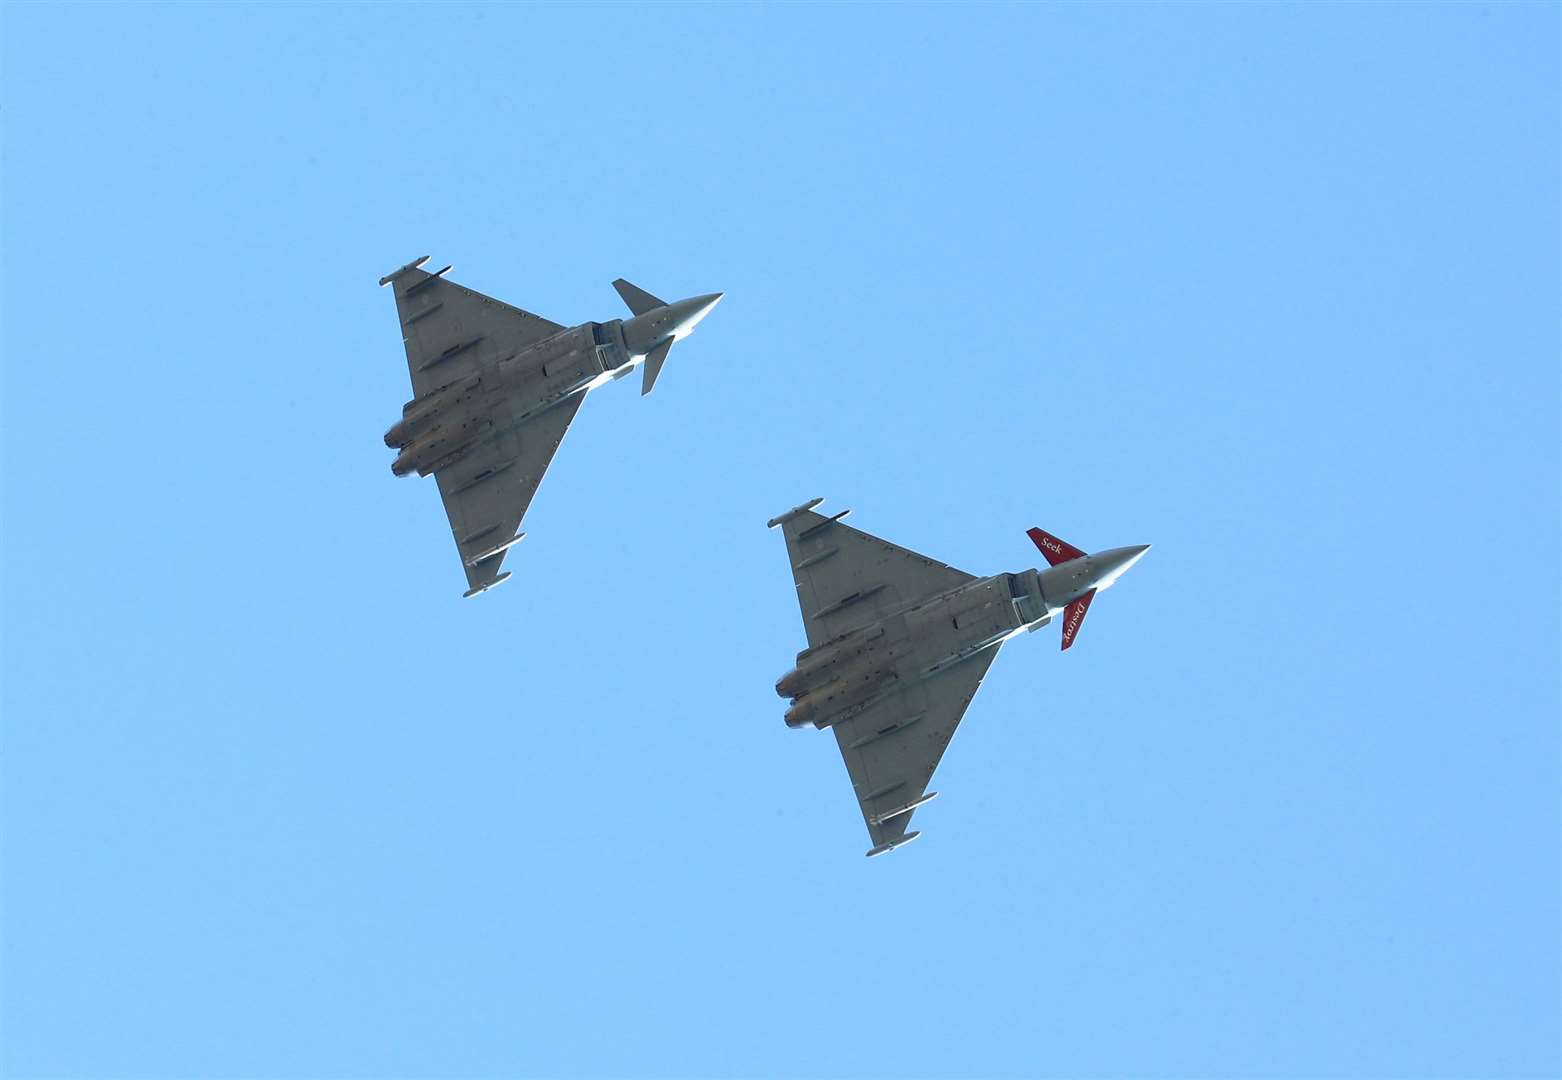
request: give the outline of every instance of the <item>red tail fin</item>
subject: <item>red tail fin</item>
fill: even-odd
[[[1066,651],[1072,644],[1081,626],[1092,599],[1095,594],[1095,589],[1067,604],[1063,623],[1061,648]]]
[[[1054,566],[1081,557],[1087,554],[1064,541],[1038,528],[1028,529],[1028,534],[1050,564]]]

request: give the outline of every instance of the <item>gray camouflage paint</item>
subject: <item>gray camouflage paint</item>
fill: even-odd
[[[1065,560],[1046,569],[974,577],[883,540],[816,513],[816,499],[770,521],[784,530],[810,646],[776,685],[777,694],[792,701],[784,716],[786,725],[834,731],[874,845],[869,857],[895,849],[920,834],[906,831],[914,810],[935,797],[925,789],[965,710],[1004,641],[1041,628],[1082,600],[1112,585],[1149,547],[1119,548]]]
[[[380,285],[393,285],[415,395],[385,435],[386,445],[398,451],[391,470],[397,476],[435,474],[470,587],[467,597],[486,591],[510,576],[498,570],[506,552],[525,535],[516,530],[585,394],[644,366],[643,395],[651,392],[673,343],[688,335],[723,297],[719,292],[666,303],[621,279],[613,283],[633,316],[567,328],[449,281],[443,270],[430,274],[420,269],[425,256],[381,279]]]

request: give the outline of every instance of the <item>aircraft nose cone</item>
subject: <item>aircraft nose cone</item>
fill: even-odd
[[[677,333],[680,337],[689,333],[699,322],[703,320],[723,297],[724,293],[712,293],[686,300],[679,305],[682,309]]]
[[[1111,584],[1138,561],[1149,549],[1151,545],[1138,545],[1114,549],[1101,553],[1091,558],[1096,565],[1098,580],[1097,588],[1105,588]]]

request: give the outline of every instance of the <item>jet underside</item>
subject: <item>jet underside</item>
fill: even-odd
[[[385,442],[398,452],[391,469],[397,476],[434,474],[473,597],[508,578],[499,570],[507,551],[524,537],[518,528],[552,459],[588,391],[644,367],[642,394],[651,392],[673,344],[690,333],[722,297],[718,292],[667,303],[620,278],[613,283],[633,317],[566,327],[448,280],[445,268],[432,274],[421,269],[425,256],[383,277],[379,284],[393,286],[414,394],[386,435]]]
[[[627,374],[632,366],[617,319],[608,323],[588,323],[562,331],[449,384],[439,386],[404,406],[403,419],[387,433],[387,443],[401,451],[392,468],[398,476],[414,471],[425,476],[455,464],[475,446],[498,437],[618,375]]]
[[[828,518],[813,511],[817,500],[771,520],[785,536],[809,647],[797,656],[797,666],[778,681],[777,692],[793,699],[785,717],[788,726],[827,728],[834,734],[877,855],[907,843],[919,834],[906,831],[914,811],[933,797],[925,788],[1004,639],[1045,623],[1047,615],[1034,573],[979,578],[841,523],[844,512]]]
[[[891,851],[920,835],[907,829],[913,813],[936,795],[925,788],[1003,642],[1065,616],[1064,648],[1073,641],[1091,596],[1107,587],[1144,553],[1144,545],[1087,555],[1036,529],[1031,536],[1048,556],[1051,568],[977,577],[841,523],[847,510],[828,518],[816,512],[818,498],[769,521],[783,530],[809,646],[776,685],[777,694],[792,700],[784,718],[789,727],[827,729],[834,733],[873,843],[870,857]]]
[[[1001,574],[971,582],[915,602],[848,633],[838,640],[799,653],[797,666],[777,688],[794,701],[786,716],[788,726],[828,728],[897,693],[914,692],[922,681],[937,678],[954,667],[1000,645],[1011,636],[1044,623],[1022,616],[1022,606],[1029,607],[1023,588],[1016,589],[1015,575]]]

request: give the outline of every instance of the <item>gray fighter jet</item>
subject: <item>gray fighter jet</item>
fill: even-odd
[[[506,551],[525,536],[517,530],[548,466],[587,392],[644,366],[642,395],[651,392],[673,343],[688,334],[723,297],[717,292],[668,304],[622,279],[612,282],[634,317],[568,328],[456,284],[444,277],[450,266],[431,274],[420,269],[427,255],[380,279],[380,285],[393,285],[415,395],[385,436],[386,445],[399,451],[391,469],[396,476],[434,473],[469,583],[468,597],[484,592],[511,576],[499,570]]]
[[[1149,549],[1147,544],[1088,554],[1034,527],[1028,532],[1049,563],[1048,569],[978,578],[840,523],[849,510],[827,518],[814,511],[819,498],[770,520],[769,527],[783,527],[809,647],[797,655],[797,665],[776,683],[777,693],[793,702],[784,717],[788,727],[830,728],[835,734],[873,843],[869,857],[887,853],[919,836],[906,830],[914,811],[937,796],[926,787],[955,730],[1003,642],[1062,617],[1062,649],[1072,646],[1094,595],[1110,586]]]

